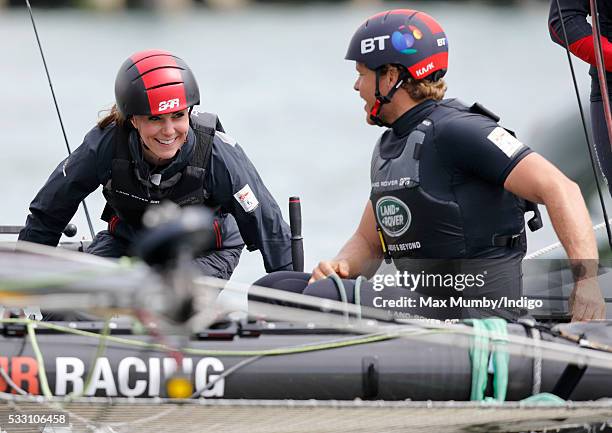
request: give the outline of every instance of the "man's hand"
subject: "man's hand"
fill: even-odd
[[[577,281],[571,294],[569,300],[569,306],[572,317],[572,322],[578,321],[597,320],[602,320],[606,318],[606,305],[596,278],[588,278]]]
[[[339,277],[344,278],[348,278],[350,274],[349,273],[349,264],[347,260],[341,259],[339,260],[321,261],[313,270],[310,278],[308,282],[309,284],[321,279],[325,278],[332,273],[336,273]]]

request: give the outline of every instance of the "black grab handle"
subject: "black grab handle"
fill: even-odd
[[[289,197],[289,214],[291,233],[291,242],[293,271],[303,272],[304,268],[304,262],[303,239],[301,234],[302,230],[301,210],[300,197]]]

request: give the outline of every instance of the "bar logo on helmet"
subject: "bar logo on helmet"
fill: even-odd
[[[161,101],[159,104],[158,111],[160,112],[168,110],[180,106],[180,102],[179,98],[175,98],[165,101]]]

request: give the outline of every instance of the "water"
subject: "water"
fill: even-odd
[[[114,77],[119,66],[130,53],[147,48],[161,48],[175,52],[187,61],[197,76],[202,93],[201,109],[218,113],[227,131],[244,147],[286,215],[287,199],[291,194],[302,196],[306,269],[311,269],[319,260],[332,257],[354,231],[369,195],[369,163],[372,147],[382,129],[365,125],[363,103],[352,89],[355,77],[354,64],[343,60],[349,38],[364,18],[380,10],[380,6],[316,5],[296,7],[264,6],[238,11],[213,11],[201,9],[175,14],[123,12],[110,15],[68,10],[35,10],[35,15],[70,144],[74,149],[97,120],[98,111],[112,105]],[[502,123],[517,131],[520,139],[545,155],[554,152],[554,143],[545,145],[550,131],[559,127],[559,120],[577,112],[564,52],[550,41],[547,30],[547,6],[539,4],[517,9],[453,3],[421,4],[414,2],[409,6],[427,11],[444,24],[450,43],[449,95],[471,103],[477,100],[502,116]],[[28,15],[24,10],[0,10],[0,99],[5,104],[0,120],[3,154],[0,172],[3,200],[0,224],[22,224],[30,201],[66,151]],[[265,272],[258,253],[245,253],[235,274],[235,280],[252,281]],[[99,190],[87,199],[97,231],[105,227],[98,218],[105,203]],[[550,224],[544,232],[530,236],[531,250],[554,241]],[[577,63],[578,77],[585,93],[588,87],[587,66]],[[83,213],[80,209],[73,221],[80,227],[79,235],[89,236]]]

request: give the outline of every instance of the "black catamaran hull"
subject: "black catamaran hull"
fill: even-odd
[[[264,349],[292,347],[347,339],[347,334],[302,334],[284,335],[262,333],[256,337],[236,337],[228,341],[189,341],[189,348],[212,351],[256,351],[242,356],[230,356],[226,353],[186,355],[182,363],[182,372],[190,378],[198,390],[210,385],[202,395],[209,398],[254,399],[327,399],[350,400],[355,398],[377,400],[469,400],[472,377],[468,337],[460,335],[452,336],[458,345],[448,345],[449,334],[428,334],[427,339],[397,338],[330,349],[310,350],[301,353],[263,356],[229,374],[219,381],[218,376]],[[103,355],[96,359],[97,338],[62,334],[39,334],[37,340],[42,353],[50,391],[55,395],[66,395],[74,391],[82,392],[91,373],[90,385],[82,395],[148,398],[166,395],[163,384],[176,370],[176,361],[166,352],[107,342]],[[42,394],[41,372],[28,336],[0,336],[0,365],[18,386],[34,394]],[[532,395],[534,379],[534,359],[510,355],[507,400],[519,400]],[[612,396],[612,374],[607,370],[589,367],[570,396],[572,400],[592,400]],[[567,364],[543,359],[541,371],[541,391],[551,393]],[[527,333],[522,325],[508,325],[509,334],[526,337]],[[542,340],[565,342],[569,347],[576,345],[563,339],[542,333]],[[0,376],[0,391],[11,392],[11,387]],[[149,337],[121,337],[142,341]],[[170,338],[168,343],[180,345],[180,341]]]

